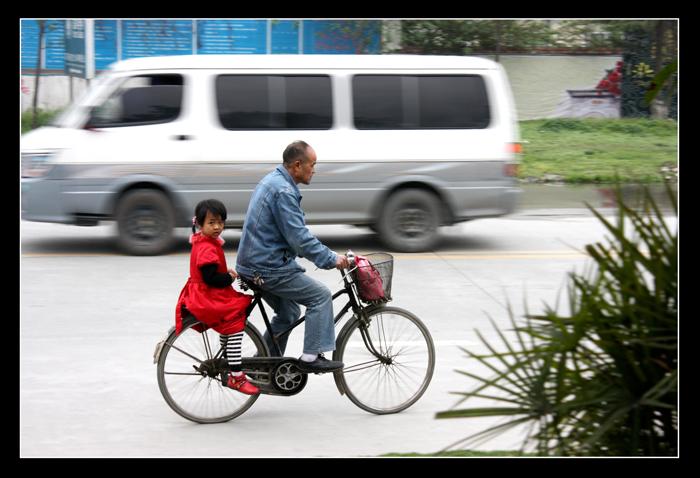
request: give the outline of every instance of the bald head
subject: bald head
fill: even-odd
[[[287,146],[283,153],[283,162],[284,166],[288,168],[292,166],[296,161],[300,161],[304,162],[308,157],[307,151],[311,148],[306,142],[300,140],[292,143]]]
[[[312,178],[315,173],[315,168],[317,157],[313,148],[303,141],[296,141],[287,146],[283,154],[283,164],[296,184],[302,183],[307,185],[310,184]]]

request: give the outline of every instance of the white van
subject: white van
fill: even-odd
[[[195,204],[204,198],[218,198],[228,207],[228,227],[241,227],[251,194],[258,181],[282,161],[282,151],[294,140],[304,140],[316,150],[318,162],[312,185],[301,187],[307,224],[347,224],[372,227],[392,251],[426,251],[438,245],[440,226],[481,217],[499,216],[513,212],[519,192],[515,182],[519,140],[514,103],[504,70],[497,62],[473,57],[391,55],[198,55],[139,58],[118,62],[94,81],[90,89],[49,126],[32,131],[21,137],[22,170],[21,215],[24,220],[86,225],[116,219],[121,247],[130,254],[161,254],[171,247],[174,227],[190,226]]]

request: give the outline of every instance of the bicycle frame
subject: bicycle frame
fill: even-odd
[[[348,294],[348,301],[338,313],[334,316],[334,325],[338,324],[351,308],[353,312],[359,319],[365,317],[365,308],[358,299],[356,291],[353,288],[353,282],[348,280],[349,272],[345,274],[340,270],[344,285],[344,287],[332,295],[332,301],[343,295]],[[279,338],[289,333],[305,321],[305,315],[301,317],[285,330],[277,334],[272,333],[271,323],[263,304],[262,291],[257,287],[253,288],[254,294],[254,298],[246,311],[246,317],[249,317],[253,310],[258,306],[264,321],[266,329],[271,338],[275,349],[274,351],[277,356],[282,356],[278,343]],[[383,362],[387,359],[376,351],[369,337],[362,327],[361,331],[365,344],[369,351],[381,361]]]

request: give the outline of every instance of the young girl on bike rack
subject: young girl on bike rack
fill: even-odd
[[[220,338],[231,372],[227,374],[222,374],[223,385],[248,395],[255,395],[260,393],[258,388],[250,382],[241,370],[241,345],[246,317],[246,309],[251,301],[251,296],[238,292],[231,286],[237,275],[233,268],[228,270],[222,246],[224,240],[220,237],[223,231],[227,213],[224,205],[216,199],[206,199],[197,204],[190,239],[192,246],[190,261],[190,276],[180,294],[176,308],[176,331],[178,335],[182,329],[182,317],[188,311],[207,328],[211,328],[220,334]],[[200,232],[195,232],[198,225]]]

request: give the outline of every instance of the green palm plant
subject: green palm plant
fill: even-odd
[[[466,371],[458,372],[478,382],[456,406],[471,398],[489,399],[499,406],[453,409],[438,413],[435,418],[484,417],[505,417],[503,422],[468,437],[458,444],[488,438],[517,426],[530,425],[523,447],[533,445],[539,455],[582,456],[672,456],[677,454],[677,343],[678,339],[677,292],[677,225],[673,232],[647,189],[636,207],[624,203],[618,187],[618,215],[614,224],[587,204],[611,235],[606,242],[587,245],[585,249],[593,261],[590,269],[581,274],[571,273],[568,288],[571,314],[565,318],[548,305],[542,315],[526,315],[523,324],[517,324],[511,311],[509,315],[513,328],[510,339],[492,322],[504,347],[500,351],[475,331],[490,353],[480,354],[462,350],[494,374],[488,377]],[[668,183],[667,190],[673,211],[677,217],[677,201]]]

